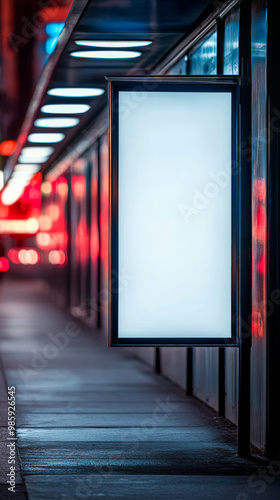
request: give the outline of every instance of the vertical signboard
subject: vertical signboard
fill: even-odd
[[[128,79],[124,81],[111,80],[111,116],[111,175],[110,188],[111,210],[111,249],[110,345],[231,345],[236,343],[236,301],[237,251],[236,225],[238,218],[238,207],[236,163],[236,104],[237,82],[229,79],[141,80]]]

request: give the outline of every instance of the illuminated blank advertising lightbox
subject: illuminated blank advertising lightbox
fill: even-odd
[[[233,175],[236,145],[236,81],[227,79],[187,80],[133,80],[110,81],[111,129],[111,220],[110,345],[232,345],[236,343],[236,242],[235,229],[237,217],[237,174]]]

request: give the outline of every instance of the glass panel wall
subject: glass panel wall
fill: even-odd
[[[171,68],[167,74],[170,75],[178,76],[183,75],[187,75],[187,64],[188,56],[186,55],[181,59]]]
[[[189,55],[189,74],[194,75],[213,75],[217,74],[217,30],[208,35],[199,45],[197,45]]]
[[[252,74],[252,135],[251,142],[252,153],[251,157],[252,165],[252,226],[253,231],[252,238],[252,312],[251,385],[253,397],[251,403],[251,442],[259,448],[265,448],[266,440],[266,390],[267,384],[266,375],[266,347],[267,343],[266,324],[266,309],[270,300],[267,302],[267,184],[267,84],[267,13],[265,0],[254,0],[252,4],[251,56]]]
[[[224,23],[224,42],[223,73],[226,75],[239,75],[239,27],[240,9],[236,8],[231,11],[225,18]]]

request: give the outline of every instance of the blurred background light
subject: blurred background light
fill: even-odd
[[[39,227],[39,223],[37,219],[35,218],[28,218],[26,222],[27,233],[31,234],[35,234],[38,231]]]
[[[64,27],[65,23],[61,22],[54,22],[46,25],[45,30],[47,35],[51,37],[54,37],[59,36]]]
[[[0,145],[0,155],[4,156],[8,156],[12,155],[15,150],[17,142],[13,140],[6,140],[8,141],[3,141]]]
[[[20,155],[17,162],[25,164],[29,164],[33,161],[39,164],[40,163],[45,163],[49,158],[49,156],[43,157],[36,157],[24,155]]]
[[[35,218],[30,218],[28,219],[22,219],[24,220],[16,219],[0,219],[0,233],[5,234],[28,234],[32,235],[37,233],[39,226],[38,220]]]
[[[74,42],[77,43],[75,44],[82,46],[94,47],[105,48],[124,48],[143,47],[151,45],[152,41],[137,40],[139,41],[124,40],[120,41],[110,40],[103,41],[101,40],[92,41],[94,40],[78,40]]]
[[[63,198],[65,198],[67,196],[68,192],[68,185],[66,180],[63,182],[59,182],[57,186],[57,191],[59,195]]]
[[[50,37],[52,38],[48,38],[45,43],[45,50],[48,55],[50,55],[54,50],[57,44],[58,40],[59,37]]]
[[[72,118],[40,118],[36,120],[35,120],[34,124],[36,127],[49,128],[69,128],[77,125],[80,121],[79,119],[75,117],[70,117]]]
[[[36,240],[38,247],[43,249],[49,247],[51,241],[51,237],[49,233],[45,232],[39,232],[36,236]]]
[[[34,175],[35,174],[31,171],[25,170],[24,171],[16,170],[17,171],[13,171],[12,175],[11,180],[19,179],[20,180],[27,179],[31,179]]]
[[[9,206],[14,204],[21,196],[24,190],[24,186],[21,185],[21,184],[17,186],[10,183],[8,183],[8,184],[5,188],[1,194],[1,201],[3,205]]]
[[[129,51],[109,50],[107,51],[105,50],[101,51],[77,51],[73,52],[70,54],[72,57],[81,58],[106,59],[127,59],[136,58],[142,55],[142,53],[137,51]]]
[[[45,157],[50,155],[54,152],[54,148],[52,147],[26,147],[22,149],[21,154],[22,156],[26,156],[33,157],[33,156],[40,157],[40,156]]]
[[[5,272],[9,270],[10,265],[8,259],[5,257],[0,257],[0,272]]]
[[[39,225],[40,231],[48,231],[50,230],[52,226],[52,222],[51,218],[47,215],[40,215],[39,220]]]
[[[57,44],[59,37],[60,34],[64,27],[65,23],[61,22],[52,22],[54,23],[50,23],[45,26],[45,31],[48,37],[45,43],[45,50],[46,54],[50,55],[54,50]]]
[[[44,105],[41,109],[42,113],[67,114],[81,114],[87,112],[90,108],[90,106],[86,104],[50,104],[48,105]]]
[[[14,171],[27,172],[31,172],[35,174],[36,173],[40,170],[40,165],[34,164],[18,164],[14,167]]]
[[[8,252],[8,259],[9,259],[11,263],[15,264],[19,264],[20,262],[19,258],[18,257],[18,250],[11,248]]]
[[[94,97],[102,95],[105,91],[103,89],[95,88],[53,88],[48,91],[48,94],[53,96],[64,97]]]
[[[66,261],[65,254],[62,250],[51,250],[49,253],[48,258],[49,262],[53,265],[63,265],[65,262]]]
[[[34,265],[38,263],[40,259],[40,256],[38,252],[34,249],[21,249],[18,253],[18,258],[21,264],[26,265]]]
[[[32,143],[57,143],[61,141],[66,137],[63,133],[33,133],[28,136],[28,141]]]
[[[43,195],[47,196],[51,194],[52,190],[52,186],[50,182],[48,181],[44,181],[43,183],[42,181],[41,187],[41,191]]]

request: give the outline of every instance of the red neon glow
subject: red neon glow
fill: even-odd
[[[41,179],[41,173],[37,173],[33,178],[25,189],[18,201],[8,206],[4,206],[0,201],[0,234],[36,234],[39,228],[38,218],[39,218],[41,211],[41,193],[40,189]]]
[[[55,222],[58,221],[58,220],[60,216],[60,209],[57,205],[53,204],[51,204],[48,209],[48,213],[51,220]]]
[[[35,184],[30,183],[32,184],[28,185],[24,191],[20,201],[23,203],[30,203],[33,205],[35,205],[41,201],[41,193],[40,186]]]
[[[260,258],[257,264],[257,268],[260,275],[266,275],[267,269],[267,261],[265,253],[260,257]]]
[[[2,219],[6,219],[9,215],[9,207],[1,204],[0,202],[0,220]]]
[[[98,257],[99,253],[99,239],[97,231],[95,234],[92,230],[91,241],[91,257],[93,261],[96,261]]]
[[[266,181],[265,177],[260,177],[253,180],[252,203],[252,276],[252,333],[254,337],[259,338],[264,337],[266,329],[266,285],[267,263],[267,254],[266,250],[267,244],[267,220],[266,197]]]
[[[75,198],[80,199],[84,197],[86,193],[86,181],[85,177],[81,176],[73,176],[71,182],[72,188]]]
[[[258,309],[257,308],[253,308],[252,315],[251,328],[252,326],[252,335],[256,337],[262,337],[264,334],[264,325],[262,312]]]
[[[0,145],[0,154],[3,156],[11,156],[15,150],[17,144],[16,141],[12,140],[6,140],[8,141],[3,141]]]
[[[68,187],[67,180],[63,177],[62,177],[58,179],[57,186],[57,191],[60,197],[62,198],[66,198],[68,193]]]
[[[5,257],[0,257],[0,272],[4,272],[8,271],[10,266],[9,263],[8,259]]]
[[[52,226],[52,222],[51,218],[47,215],[41,215],[39,218],[39,226],[41,231],[48,231],[50,230]]]
[[[56,5],[59,3],[53,3],[54,6],[50,5],[51,6],[44,7],[39,11],[41,18],[39,19],[43,18],[44,19],[46,24],[54,22],[64,22],[66,19],[73,2],[73,0],[72,0],[66,5]]]
[[[253,238],[259,242],[265,243],[266,241],[267,222],[266,217],[266,208],[265,204],[266,198],[266,187],[264,179],[259,178],[254,181],[253,186],[253,198],[254,202],[253,219]]]
[[[102,173],[101,187],[102,185],[101,192],[101,211],[100,216],[101,238],[101,244],[100,253],[104,275],[106,282],[108,281],[108,231],[109,209],[109,175],[108,170]],[[108,168],[106,164],[106,169]]]
[[[8,257],[11,263],[16,264],[20,264],[20,261],[18,255],[18,251],[15,249],[10,249],[8,253]]]
[[[91,217],[90,240],[90,248],[91,258],[93,261],[97,261],[99,253],[99,231],[97,217],[97,207],[98,189],[97,172],[96,177],[92,177],[91,186],[92,211]]]
[[[258,204],[257,209],[254,220],[253,235],[254,238],[260,242],[265,242],[266,238],[266,210],[264,205],[260,204]]]

